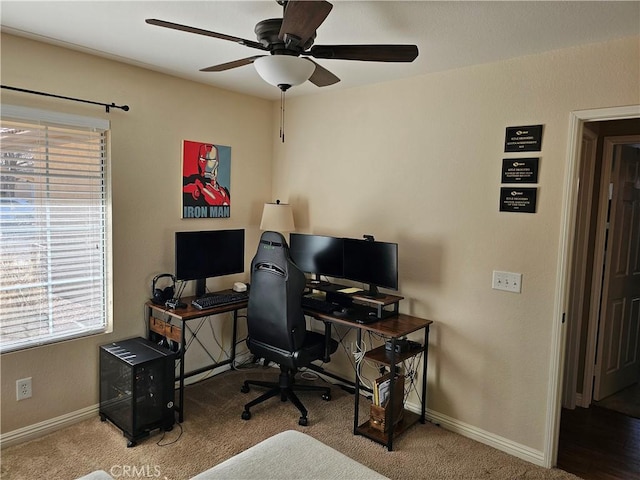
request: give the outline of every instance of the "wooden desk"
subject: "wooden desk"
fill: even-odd
[[[200,310],[190,305],[195,296],[182,299],[188,307],[180,309],[170,309],[147,301],[147,325],[149,329],[149,337],[154,332],[172,339],[180,344],[180,373],[176,379],[179,383],[179,403],[175,408],[179,415],[179,423],[184,421],[184,380],[189,377],[227,364],[233,365],[236,353],[237,327],[238,311],[247,307],[247,300],[229,305]],[[393,447],[393,439],[417,422],[425,423],[428,348],[429,344],[429,327],[432,321],[400,313],[372,323],[361,324],[329,314],[303,309],[306,315],[323,322],[357,329],[357,344],[362,346],[362,333],[368,331],[381,335],[392,342],[393,348],[389,353],[381,346],[367,352],[365,357],[394,371],[397,365],[410,358],[419,354],[423,354],[422,369],[421,408],[420,415],[405,409],[403,413],[403,419],[397,423],[391,422],[387,432],[376,430],[369,421],[359,425],[360,380],[357,374],[353,383],[355,391],[354,400],[354,435],[362,435],[386,446],[390,452]],[[185,334],[187,329],[195,337],[199,328],[191,329],[189,324],[191,321],[232,311],[234,315],[233,332],[233,342],[230,355],[228,359],[185,373],[184,355],[187,347]],[[401,353],[395,353],[396,340],[423,329],[424,337],[423,345]],[[389,406],[393,410],[394,402],[398,401],[394,396],[394,381],[392,376],[391,392]]]
[[[174,409],[178,412],[179,422],[184,422],[184,383],[185,379],[211,369],[230,364],[233,365],[236,353],[237,325],[238,311],[247,307],[248,301],[246,300],[232,304],[201,310],[193,307],[190,302],[197,297],[186,297],[181,300],[187,304],[187,308],[171,309],[161,305],[157,305],[150,301],[146,302],[148,338],[152,337],[154,333],[168,338],[179,343],[180,349],[177,357],[180,361],[179,374],[176,379],[179,383],[179,400]],[[197,333],[206,317],[233,311],[234,316],[233,325],[233,341],[229,358],[220,362],[216,362],[204,345],[201,345],[214,363],[185,373],[185,356],[187,348],[186,331],[188,330],[194,338],[197,338]],[[191,328],[190,323],[199,319],[204,320],[195,329]],[[230,289],[215,293],[230,293]]]

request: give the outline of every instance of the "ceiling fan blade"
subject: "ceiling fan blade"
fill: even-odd
[[[286,4],[284,11],[283,20],[279,34],[279,38],[285,41],[287,48],[302,46],[315,34],[317,28],[324,22],[332,8],[332,4],[326,1],[306,0],[289,0]]]
[[[200,69],[201,72],[219,72],[247,65],[252,63],[258,58],[262,57],[264,55],[257,55],[255,56],[249,57],[242,59],[213,66],[208,67]]]
[[[257,42],[233,36],[197,28],[157,19],[147,19],[144,21],[148,24],[162,27],[211,37],[219,39],[231,41],[243,45],[253,48],[256,48],[262,50],[268,50],[268,48]]]
[[[323,45],[325,46],[315,45],[305,54],[309,54],[315,58],[330,59],[336,59],[385,62],[412,62],[418,55],[418,49],[416,45]]]
[[[340,81],[338,77],[331,72],[315,62],[311,61],[316,65],[316,69],[312,75],[309,79],[309,81],[319,87],[329,86],[336,83]]]

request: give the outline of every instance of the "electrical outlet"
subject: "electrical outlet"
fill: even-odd
[[[33,397],[32,396],[32,377],[24,378],[16,381],[16,395],[18,401]]]
[[[522,277],[522,273],[517,273],[498,271],[493,271],[492,287],[493,289],[506,291],[514,293],[521,293]]]

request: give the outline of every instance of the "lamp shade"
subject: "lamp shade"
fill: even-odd
[[[292,208],[290,204],[284,204],[277,202],[279,203],[266,203],[264,206],[260,228],[262,230],[266,230],[280,232],[290,232],[295,230]]]
[[[315,64],[307,59],[288,55],[268,55],[257,58],[253,63],[254,66],[259,75],[268,83],[285,90],[291,86],[302,84],[309,79],[315,70]]]

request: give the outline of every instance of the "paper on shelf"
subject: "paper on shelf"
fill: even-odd
[[[340,293],[350,294],[362,291],[362,289],[355,287],[349,287],[347,288],[346,288],[338,290],[339,294]]]

